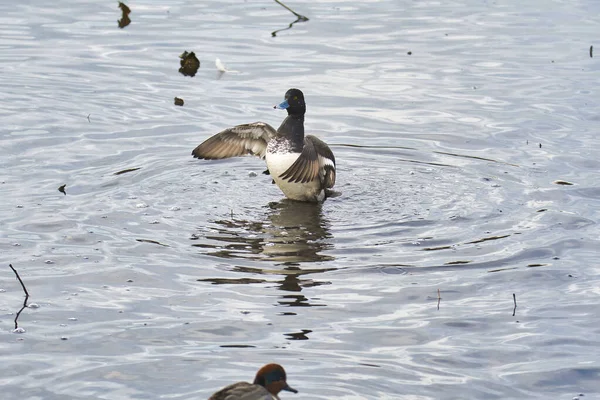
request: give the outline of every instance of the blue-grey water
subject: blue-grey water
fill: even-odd
[[[120,30],[117,2],[72,0],[0,2],[0,382],[5,399],[204,399],[225,384],[251,379],[262,363],[281,362],[298,394],[282,393],[282,399],[600,399],[600,138],[600,1],[565,1],[408,1],[288,0],[286,4],[309,19],[284,30],[296,17],[273,1],[142,1],[129,3],[131,24]],[[339,195],[318,206],[285,201],[258,158],[246,157],[212,162],[193,159],[189,152],[207,137],[233,125],[261,120],[277,126],[286,113],[272,109],[290,86],[303,89],[308,103],[306,130],[329,143],[337,158]],[[179,54],[193,50],[202,64],[193,78],[179,73]],[[20,273],[33,302],[17,319],[24,333],[13,333],[15,316],[25,296],[9,264]],[[231,71],[219,73],[214,63],[218,57]],[[184,99],[184,107],[174,105],[174,96]]]

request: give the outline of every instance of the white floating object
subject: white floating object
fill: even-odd
[[[226,72],[238,72],[240,71],[231,70],[227,69],[225,65],[223,63],[219,58],[216,58],[215,63],[215,65],[218,71],[223,73]]]
[[[217,70],[219,70],[221,72],[225,72],[227,71],[224,64],[222,62],[219,58],[216,58],[215,63]]]

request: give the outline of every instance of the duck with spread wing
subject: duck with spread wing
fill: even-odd
[[[326,143],[312,135],[304,135],[304,118],[306,111],[306,105],[302,91],[292,88],[286,92],[284,101],[274,108],[287,109],[288,115],[277,130],[268,124],[261,122],[239,125],[225,130],[209,138],[191,152],[194,157],[202,159],[220,159],[251,154],[264,158],[270,174],[285,196],[293,200],[313,202],[323,201],[327,195],[327,190],[334,186],[336,177],[335,157]]]

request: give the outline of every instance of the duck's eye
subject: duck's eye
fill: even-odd
[[[294,96],[294,100],[298,100],[298,97],[296,96]]]

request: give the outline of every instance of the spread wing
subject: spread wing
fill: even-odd
[[[213,394],[208,400],[273,400],[273,397],[264,387],[244,382],[239,382],[228,386]]]
[[[296,183],[305,183],[310,182],[319,176],[324,188],[330,188],[334,186],[336,177],[335,166],[335,158],[331,150],[326,143],[316,137],[311,135],[307,135],[304,140],[304,147],[299,157],[280,177]]]
[[[252,154],[264,158],[268,142],[276,135],[276,130],[268,124],[259,122],[240,125],[225,130],[209,138],[193,150],[192,154],[195,158],[208,159],[219,159]]]

